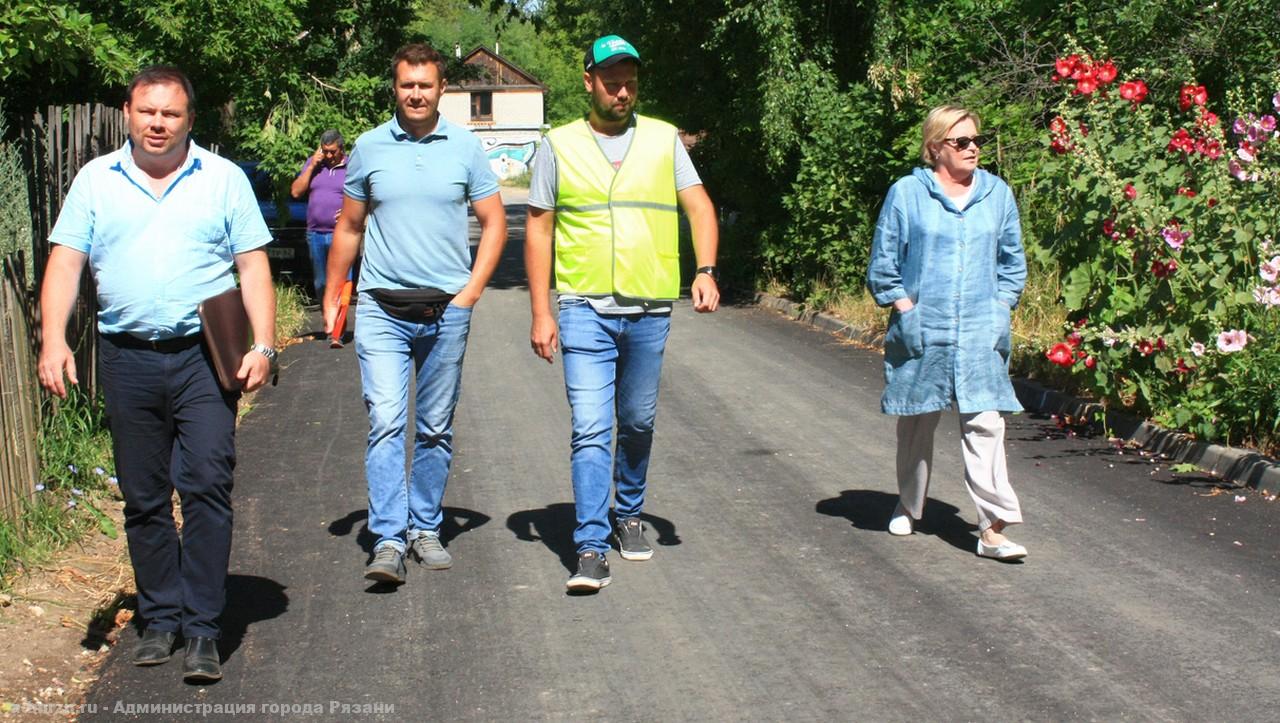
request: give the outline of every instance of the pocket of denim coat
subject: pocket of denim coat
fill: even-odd
[[[901,312],[895,309],[892,313],[885,338],[885,349],[887,354],[898,357],[915,358],[922,356],[924,349],[922,328],[920,322],[919,304],[905,312]]]
[[[992,301],[994,308],[995,341],[993,348],[1007,361],[1011,354],[1011,307],[997,298]]]

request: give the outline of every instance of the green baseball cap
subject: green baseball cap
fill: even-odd
[[[624,60],[630,60],[640,64],[640,57],[634,46],[624,39],[616,35],[606,35],[593,42],[584,55],[584,71],[590,71],[597,68],[603,68]]]

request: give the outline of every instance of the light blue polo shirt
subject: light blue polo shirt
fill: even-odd
[[[129,141],[122,148],[90,161],[77,173],[48,241],[88,254],[97,289],[99,332],[106,334],[125,332],[149,341],[189,336],[201,330],[196,308],[201,301],[234,287],[234,255],[260,248],[272,240],[245,172],[234,164],[190,142],[183,168],[164,193],[157,197],[151,191],[144,174],[134,164]]]
[[[441,115],[433,132],[418,140],[407,134],[394,118],[358,137],[348,162],[344,194],[369,205],[359,286],[360,290],[435,288],[455,294],[470,280],[471,258],[468,241],[467,202],[485,199],[498,192],[498,184],[479,139],[468,130],[449,122]]]

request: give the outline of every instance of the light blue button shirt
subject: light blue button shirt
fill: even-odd
[[[399,126],[396,117],[359,137],[349,157],[344,194],[369,205],[359,286],[360,290],[434,288],[457,294],[470,279],[471,258],[468,243],[467,202],[481,200],[498,192],[498,183],[479,140],[473,133],[440,117],[434,131],[421,139],[412,138]]]
[[[191,143],[184,166],[162,195],[153,194],[144,175],[134,163],[129,141],[120,149],[90,161],[77,174],[48,241],[88,254],[97,289],[100,333],[126,333],[151,341],[188,336],[201,330],[195,307],[203,300],[234,287],[234,255],[260,248],[272,240],[245,173],[231,162]]]

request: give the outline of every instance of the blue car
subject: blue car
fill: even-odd
[[[271,262],[273,274],[277,280],[301,286],[308,289],[312,287],[312,271],[305,231],[307,202],[290,198],[283,204],[277,203],[274,183],[268,173],[260,168],[259,161],[235,161],[250,181],[264,219],[273,236],[273,241],[266,249]]]

